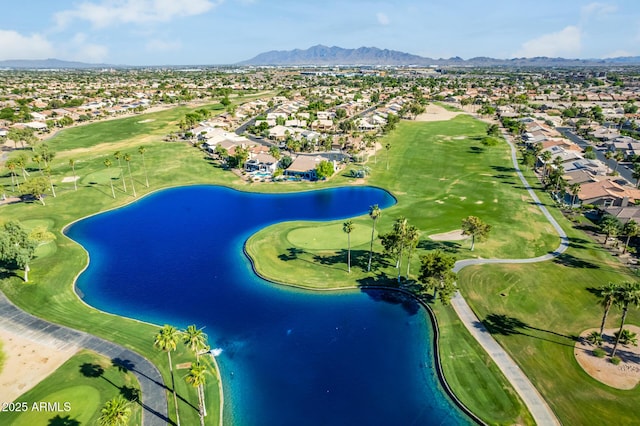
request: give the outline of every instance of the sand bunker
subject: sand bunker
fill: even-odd
[[[69,177],[64,177],[61,182],[63,183],[67,183],[76,181],[80,179],[80,177],[78,176],[67,176]]]
[[[438,105],[433,104],[429,104],[426,108],[424,113],[421,114],[416,117],[415,121],[431,122],[432,121],[446,121],[451,119],[459,115],[464,113],[462,112],[454,112],[448,111],[444,108]]]
[[[454,230],[449,232],[437,234],[429,235],[429,238],[435,241],[456,241],[463,240],[468,238],[468,236],[462,234],[462,230]]]
[[[11,402],[33,387],[63,364],[67,360],[77,352],[79,348],[71,345],[60,347],[36,342],[16,333],[0,328],[0,341],[2,341],[2,349],[6,356],[5,362],[0,375],[0,387],[3,401]]]
[[[591,376],[597,380],[609,386],[619,389],[633,389],[640,381],[640,347],[636,346],[627,346],[619,345],[616,354],[621,360],[620,365],[615,365],[610,362],[609,355],[613,347],[614,341],[613,334],[619,329],[605,329],[603,348],[608,355],[603,358],[599,358],[593,355],[594,346],[587,342],[585,338],[593,331],[599,331],[599,329],[590,329],[582,332],[580,341],[575,345],[574,354],[581,367]],[[625,325],[625,329],[629,329],[632,332],[637,333],[640,337],[640,327],[633,325]]]
[[[146,120],[142,120],[137,122],[138,124],[142,124],[146,123],[153,122],[156,120],[154,119],[144,119]]]

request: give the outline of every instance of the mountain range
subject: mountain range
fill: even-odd
[[[305,50],[297,49],[286,51],[271,51],[260,54],[251,59],[240,62],[236,65],[265,66],[269,65],[280,66],[326,65],[409,66],[407,65],[426,66],[507,66],[518,67],[527,66],[550,67],[608,65],[640,65],[640,57],[625,57],[601,59],[575,59],[540,57],[526,58],[500,59],[485,57],[475,57],[466,60],[458,57],[434,59],[393,50],[381,49],[374,47],[362,47],[355,49],[349,49],[333,46],[316,45]]]
[[[316,45],[304,50],[298,49],[283,51],[274,50],[262,53],[250,59],[234,64],[240,66],[325,66],[348,65],[377,66],[438,66],[507,67],[560,67],[591,66],[640,65],[640,56],[621,57],[602,59],[573,59],[544,57],[501,59],[486,57],[476,57],[465,60],[459,57],[433,59],[399,51],[372,47],[362,47],[355,49],[349,49],[333,46]],[[17,60],[0,60],[0,69],[90,69],[113,68],[134,68],[129,66],[78,62],[55,59],[33,60]]]

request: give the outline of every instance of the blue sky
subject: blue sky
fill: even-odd
[[[503,58],[542,56],[574,58],[596,58],[640,55],[640,2],[633,0],[606,1],[600,2],[568,0],[453,0],[391,0],[385,1],[351,0],[22,0],[3,8],[0,18],[0,59],[41,59],[53,57],[61,59],[134,65],[193,64],[229,64],[244,60],[268,50],[304,49],[317,44],[350,48],[369,46],[391,49],[435,58],[457,56],[467,59],[476,56]]]

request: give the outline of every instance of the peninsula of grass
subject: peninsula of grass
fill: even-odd
[[[89,351],[81,351],[67,361],[53,373],[33,388],[14,401],[19,404],[25,404],[27,411],[0,411],[0,423],[4,425],[20,426],[43,425],[64,425],[97,424],[101,409],[107,401],[119,395],[130,401],[131,413],[129,424],[141,424],[142,408],[136,397],[140,391],[139,384],[134,375],[113,365],[110,359]],[[40,403],[51,403],[41,407]]]

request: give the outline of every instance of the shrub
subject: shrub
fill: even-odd
[[[624,345],[632,345],[637,346],[638,343],[637,334],[632,332],[627,329],[623,329],[620,338],[620,342]],[[614,336],[617,340],[619,332],[614,332]]]
[[[588,335],[586,339],[588,342],[595,346],[602,346],[603,340],[603,339],[599,332],[595,331],[594,331]]]
[[[610,359],[610,362],[615,365],[619,365],[621,361],[621,359],[619,357],[615,356]]]
[[[593,355],[599,358],[604,358],[606,354],[605,350],[599,347],[598,347],[592,351]]]

